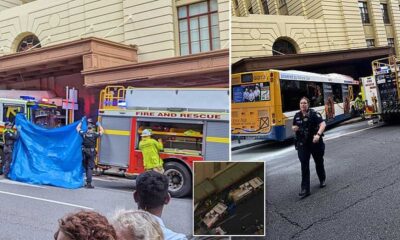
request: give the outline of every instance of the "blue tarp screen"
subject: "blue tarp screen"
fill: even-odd
[[[82,152],[81,149],[82,139],[76,130],[79,121],[63,127],[51,129],[46,129],[38,126],[26,120],[25,115],[18,114],[15,122],[16,126],[21,126],[18,131],[19,133],[19,138],[15,144],[13,155],[13,161],[9,177],[14,180],[29,183],[50,185],[67,188],[78,188],[83,186]],[[83,121],[82,128],[86,129],[86,121]]]

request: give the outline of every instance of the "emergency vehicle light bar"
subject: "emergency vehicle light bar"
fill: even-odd
[[[29,96],[20,96],[20,99],[28,101],[34,101],[35,99],[35,97]]]

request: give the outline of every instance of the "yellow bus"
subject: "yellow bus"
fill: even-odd
[[[294,115],[299,109],[299,102],[302,97],[307,97],[310,101],[310,107],[321,113],[328,125],[351,118],[352,114],[351,107],[354,96],[353,91],[353,86],[360,84],[352,78],[348,76],[337,74],[320,74],[291,70],[287,71],[273,70],[261,71],[238,73],[232,75],[231,114],[231,130],[233,139],[262,139],[280,141],[290,138],[294,136],[291,128]]]

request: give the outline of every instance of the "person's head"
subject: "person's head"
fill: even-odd
[[[154,217],[150,213],[140,210],[122,210],[117,212],[113,219],[113,225],[116,231],[117,237],[118,240],[144,240],[148,239],[157,240],[162,240],[164,239],[162,230],[160,225]]]
[[[309,105],[309,99],[306,97],[302,97],[300,100],[300,110],[306,112],[304,111],[308,111]]]
[[[146,138],[150,138],[152,134],[151,130],[149,129],[144,129],[142,132],[141,137]]]
[[[161,215],[162,211],[164,205],[169,203],[170,198],[168,190],[169,184],[168,178],[164,175],[154,171],[148,171],[139,175],[136,180],[136,189],[134,193],[134,199],[138,204],[139,209],[144,210],[156,215]]]
[[[54,235],[54,240],[83,240],[81,239],[90,240],[116,240],[116,233],[112,225],[108,222],[107,218],[96,212],[92,211],[79,211],[81,212],[69,214],[63,218],[59,220],[59,228]]]
[[[11,129],[12,127],[12,123],[8,121],[6,122],[5,123],[5,128],[7,129]]]
[[[88,124],[87,128],[88,132],[92,132],[95,131],[94,125],[92,124]]]
[[[87,120],[87,124],[89,125],[91,125],[89,124],[94,125],[94,122],[92,118],[88,118]]]

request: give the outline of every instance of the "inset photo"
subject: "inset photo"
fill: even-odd
[[[194,171],[194,188],[193,195],[194,213],[193,217],[194,221],[194,236],[215,236],[219,235],[232,236],[265,236],[265,186],[264,179],[265,171],[264,162],[220,162],[198,161],[193,163]]]

